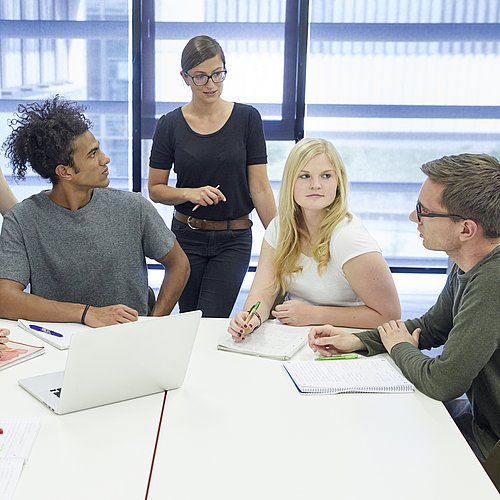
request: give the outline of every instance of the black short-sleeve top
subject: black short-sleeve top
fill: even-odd
[[[220,189],[226,197],[227,202],[207,207],[199,207],[195,217],[212,220],[223,220],[234,219],[250,213],[254,207],[249,190],[247,167],[254,165],[267,163],[267,154],[261,116],[256,109],[248,105],[235,103],[231,115],[221,129],[211,134],[199,134],[191,129],[179,108],[161,117],[156,126],[150,158],[150,167],[160,169],[169,170],[173,167],[177,175],[176,187],[184,188],[208,185],[215,186],[220,185]],[[181,213],[192,216],[193,203],[187,202],[174,207]]]

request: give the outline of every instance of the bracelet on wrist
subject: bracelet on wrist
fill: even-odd
[[[81,317],[81,324],[85,325],[85,319],[88,311],[90,307],[90,305],[88,304],[86,304]]]
[[[254,313],[254,314],[258,319],[259,320],[259,324],[258,326],[259,328],[262,324],[262,319],[260,315],[256,310]]]
[[[262,325],[262,319],[260,315],[257,311],[253,311],[253,316],[257,317],[258,321],[259,319],[259,324],[254,330],[258,328]],[[246,311],[249,312],[251,311]]]

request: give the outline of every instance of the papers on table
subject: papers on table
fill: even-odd
[[[40,339],[61,350],[69,349],[71,337],[76,333],[95,330],[95,328],[78,323],[46,322],[34,321],[19,319],[17,325]],[[153,317],[143,316],[138,318],[138,321],[143,321],[152,319]]]
[[[2,350],[2,354],[0,357],[0,370],[4,369],[42,354],[45,352],[45,347],[29,345],[21,342],[9,341],[6,345],[8,349]]]
[[[0,418],[0,427],[1,431],[0,438],[0,500],[9,500],[13,497],[24,463],[27,461],[40,427],[40,422],[36,419],[4,419]]]
[[[71,336],[76,332],[94,330],[91,327],[77,323],[42,322],[19,319],[17,323],[19,327],[20,327],[44,341],[57,348],[63,350],[69,348]]]
[[[274,321],[266,321],[242,342],[240,343],[233,341],[229,333],[225,333],[224,337],[220,339],[217,349],[232,352],[281,360],[289,360],[301,347],[305,345],[310,327],[295,327],[284,325]]]
[[[18,481],[21,474],[24,462],[23,459],[5,459],[0,461],[0,500],[10,500],[13,498]]]

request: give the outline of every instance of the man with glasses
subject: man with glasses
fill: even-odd
[[[422,170],[428,177],[422,186],[416,208],[410,215],[410,220],[416,224],[424,246],[429,249],[445,251],[454,262],[445,286],[433,307],[420,318],[406,321],[395,319],[373,330],[350,334],[329,325],[311,328],[309,344],[312,349],[326,356],[347,352],[362,351],[369,355],[388,352],[407,378],[422,392],[432,398],[443,401],[480,461],[484,462],[500,437],[500,161],[486,154],[461,154],[432,161],[422,166]],[[419,349],[429,349],[443,345],[442,354],[434,359],[424,354]],[[468,399],[456,399],[465,392]]]

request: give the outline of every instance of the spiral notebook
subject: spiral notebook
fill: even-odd
[[[285,369],[299,391],[304,394],[370,393],[393,393],[410,392],[414,391],[414,386],[385,359],[375,358],[361,358],[350,360],[308,361],[289,362],[283,365]]]

